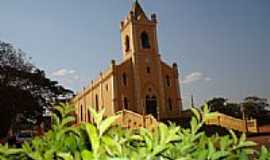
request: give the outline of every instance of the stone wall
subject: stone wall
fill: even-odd
[[[153,128],[157,127],[158,123],[158,121],[151,115],[146,115],[146,116],[127,110],[123,110],[116,113],[116,114],[121,116],[116,120],[116,124],[117,124],[123,127],[128,128],[136,129],[137,128],[147,128],[152,130]]]
[[[222,127],[231,129],[236,130],[242,132],[249,132],[256,133],[257,131],[257,124],[256,120],[244,120],[235,118],[221,113],[217,113],[216,116],[211,117],[211,119],[208,119],[206,122],[207,125],[217,125]]]

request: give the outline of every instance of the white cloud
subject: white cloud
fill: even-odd
[[[67,74],[67,70],[65,69],[61,69],[57,70],[53,72],[52,71],[52,76],[59,77],[65,76]]]
[[[69,74],[73,74],[77,71],[73,70],[69,70],[68,72]]]
[[[70,70],[63,68],[58,70],[57,70],[53,72],[52,73],[51,75],[55,77],[61,77],[69,75],[72,75],[76,73],[76,71],[72,69]]]
[[[188,84],[198,81],[211,81],[212,79],[204,74],[200,72],[194,72],[188,75],[183,79],[182,84]]]
[[[56,70],[52,72],[51,71],[50,77],[56,80],[62,85],[67,88],[73,88],[74,85],[80,83],[81,79],[81,78],[77,72],[73,69],[70,69],[63,68]]]

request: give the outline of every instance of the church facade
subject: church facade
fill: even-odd
[[[152,14],[149,18],[145,13],[137,1],[133,5],[131,10],[126,18],[120,23],[121,41],[123,58],[122,62],[118,64],[113,59],[108,69],[103,72],[85,88],[76,95],[72,100],[77,117],[77,122],[92,122],[92,116],[87,107],[92,107],[98,111],[105,107],[105,115],[109,116],[123,110],[128,110],[142,115],[146,115],[150,114],[160,121],[168,120],[179,119],[182,108],[182,102],[180,88],[178,68],[176,63],[169,65],[162,61],[159,53],[157,31],[157,19],[155,14]]]

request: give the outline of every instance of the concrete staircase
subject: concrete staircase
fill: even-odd
[[[116,121],[117,124],[122,126],[126,128],[134,128],[132,129],[141,128],[147,128],[151,130],[157,127],[158,123],[158,121],[151,115],[142,115],[129,110],[124,110],[117,112],[116,115],[120,115],[120,116]]]

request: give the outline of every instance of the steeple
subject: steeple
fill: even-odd
[[[145,14],[141,6],[137,0],[136,0],[133,5],[132,8],[132,10],[131,10],[134,14],[136,18],[140,16],[141,15],[145,15]]]
[[[158,47],[156,31],[157,21],[155,13],[151,15],[151,19],[148,18],[138,1],[136,0],[133,4],[130,11],[129,12],[127,17],[122,21],[120,26],[121,34],[122,45],[123,57],[125,59],[133,58],[133,61],[137,61],[138,55],[143,55],[146,60],[139,60],[141,61],[148,61],[150,64],[150,60],[151,56],[149,55],[156,56],[158,53]]]

